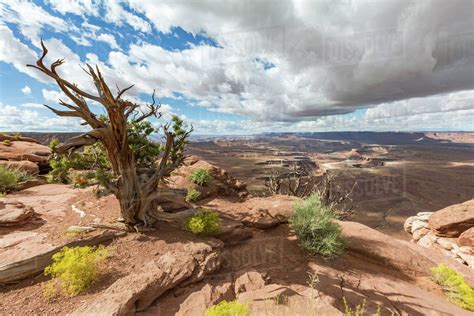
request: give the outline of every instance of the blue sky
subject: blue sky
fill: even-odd
[[[56,86],[25,64],[34,62],[40,52],[39,45],[40,37],[44,40],[50,51],[51,58],[65,58],[66,64],[61,67],[62,76],[93,92],[93,86],[79,66],[85,63],[97,64],[102,70],[111,87],[137,84],[127,97],[137,102],[148,102],[154,88],[162,105],[165,120],[175,113],[194,125],[196,134],[249,134],[272,131],[397,130],[473,130],[474,110],[472,31],[474,24],[472,15],[473,3],[468,1],[455,1],[448,6],[441,1],[405,2],[387,0],[382,3],[361,0],[332,3],[328,1],[245,2],[185,1],[69,1],[65,0],[27,1],[0,0],[0,32],[3,41],[0,45],[0,131],[72,131],[83,129],[75,119],[57,117],[41,104],[56,106],[61,95]],[[97,113],[104,112],[99,105],[91,103],[90,108]]]

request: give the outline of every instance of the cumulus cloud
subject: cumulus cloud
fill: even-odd
[[[206,49],[212,58],[204,55],[201,62],[215,64],[215,68],[204,69],[204,76],[199,83],[230,89],[224,100],[215,105],[221,110],[244,115],[259,116],[263,119],[296,120],[330,114],[346,113],[358,108],[386,102],[474,88],[473,41],[474,17],[472,13],[473,5],[471,1],[457,0],[448,2],[439,0],[427,1],[391,0],[380,2],[368,1],[293,1],[276,3],[272,1],[220,3],[214,1],[159,3],[131,0],[132,6],[147,16],[160,31],[169,32],[173,26],[180,26],[193,33],[204,33],[216,39],[223,49]],[[251,63],[257,58],[264,58],[276,66],[270,71],[252,70]],[[209,101],[216,104],[211,90]]]
[[[21,89],[21,92],[25,95],[30,95],[32,91],[30,87],[26,85]]]
[[[115,49],[119,49],[119,47],[114,36],[110,34],[101,33],[96,39],[97,41],[101,41],[106,43],[110,45],[111,48]]]
[[[36,55],[28,46],[24,44],[14,36],[11,30],[7,26],[0,24],[0,38],[2,39],[0,42],[0,61],[2,61],[13,65],[17,69],[22,72],[28,74],[33,77],[39,79],[43,78],[30,68],[26,67],[26,63],[30,63],[36,59]]]
[[[67,96],[62,92],[55,90],[42,89],[42,94],[44,99],[49,102],[55,102],[55,103],[59,102],[60,99],[65,100],[67,100]]]
[[[108,22],[118,25],[125,23],[144,33],[158,30],[165,33],[173,32],[174,27],[212,38],[218,45],[189,45],[188,49],[172,51],[146,41],[146,37],[119,51],[115,38],[86,21],[76,40],[90,46],[92,40],[102,40],[114,48],[102,63],[95,54],[86,54],[87,61],[97,63],[112,86],[116,83],[121,87],[134,83],[132,98],[156,89],[160,97],[174,97],[178,91],[188,103],[214,111],[240,115],[255,128],[255,121],[268,128],[331,128],[330,124],[363,127],[369,124],[383,128],[393,128],[404,119],[417,128],[415,119],[424,122],[443,114],[464,121],[462,115],[472,118],[474,79],[474,27],[473,2],[463,0],[444,0],[329,1],[251,1],[217,2],[212,0],[160,2],[131,0],[126,4],[120,1],[48,1],[56,12],[87,16],[105,13],[104,17]],[[29,22],[18,11],[18,5],[5,2],[0,8],[0,13],[5,21],[18,24],[22,33],[33,40],[48,22],[54,30],[63,28],[63,20],[52,17],[29,4],[46,22],[36,18]],[[0,25],[0,33],[7,44],[0,43],[1,60],[13,64],[21,71],[31,74],[23,65],[35,54],[11,32],[7,26]],[[89,79],[79,68],[80,58],[59,40],[52,38],[46,44],[55,48],[50,59],[64,57],[67,62],[60,70],[63,74],[72,76],[81,88],[94,90]],[[347,119],[343,114],[366,108],[367,114]],[[213,126],[219,130],[225,130],[226,126],[203,121],[201,126]],[[227,122],[231,128],[236,128],[235,122]]]
[[[41,7],[29,1],[2,0],[0,3],[0,15],[2,21],[16,24],[19,28],[23,36],[27,38],[35,45],[39,45],[41,29],[45,28],[50,28],[58,32],[62,32],[68,29],[68,26],[65,21],[48,13]]]
[[[74,127],[74,131],[81,130],[85,130],[85,127],[79,126],[80,122],[77,118],[59,117],[48,117],[37,111],[28,109],[28,108],[36,108],[36,106],[29,106],[32,104],[18,107],[10,105],[5,105],[0,103],[0,125],[4,130],[15,131],[71,131],[71,127]],[[27,109],[23,109],[24,106]]]

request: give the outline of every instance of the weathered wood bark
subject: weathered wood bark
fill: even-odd
[[[153,103],[147,105],[149,111],[143,112],[138,111],[140,105],[123,99],[122,95],[134,85],[118,91],[117,96],[113,96],[98,67],[94,68],[87,64],[87,73],[92,79],[99,95],[83,91],[76,85],[64,79],[57,73],[56,68],[63,64],[64,60],[60,59],[52,63],[48,68],[43,61],[48,52],[43,42],[41,42],[43,53],[35,65],[26,65],[35,68],[56,81],[57,85],[74,104],[70,104],[59,99],[59,104],[68,110],[61,110],[45,105],[49,109],[59,116],[76,117],[83,119],[92,129],[88,132],[73,138],[56,148],[56,153],[65,153],[100,141],[104,146],[111,164],[114,178],[110,184],[110,189],[119,201],[122,214],[126,224],[133,226],[138,224],[151,225],[156,217],[152,215],[157,209],[156,200],[159,196],[158,183],[181,163],[184,158],[182,150],[184,144],[192,129],[179,135],[169,130],[169,125],[163,126],[166,142],[161,156],[155,158],[160,160],[159,165],[143,172],[138,170],[134,153],[130,146],[127,127],[131,114],[135,122],[139,122],[151,116],[162,117],[159,111],[160,105],[155,105],[154,92],[152,97]],[[105,108],[108,117],[107,121],[99,119],[90,109],[86,100],[98,102]]]

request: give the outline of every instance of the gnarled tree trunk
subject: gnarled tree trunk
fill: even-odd
[[[122,215],[126,224],[131,226],[140,225],[151,225],[156,217],[157,201],[160,197],[158,186],[161,180],[182,163],[184,158],[182,148],[192,130],[183,133],[177,134],[169,130],[169,125],[163,126],[166,142],[162,155],[156,158],[160,160],[159,165],[144,172],[138,170],[134,152],[130,146],[127,128],[129,118],[133,113],[135,122],[139,122],[151,116],[160,117],[159,105],[155,105],[154,94],[153,95],[153,103],[147,105],[149,111],[138,113],[139,104],[122,99],[122,95],[134,85],[118,91],[117,96],[113,96],[98,67],[94,69],[89,64],[86,71],[91,77],[99,95],[91,94],[80,89],[74,84],[60,77],[55,69],[65,62],[61,59],[52,63],[49,68],[45,66],[43,61],[48,51],[42,41],[43,54],[34,65],[27,65],[37,69],[56,81],[59,87],[74,104],[70,104],[59,99],[59,104],[67,110],[60,110],[44,105],[59,116],[78,117],[82,119],[91,127],[90,131],[67,141],[55,149],[59,153],[65,153],[100,141],[105,148],[112,167],[113,179],[110,184],[110,189],[119,201]],[[91,112],[86,100],[98,102],[107,110],[108,121],[98,119],[95,114]]]

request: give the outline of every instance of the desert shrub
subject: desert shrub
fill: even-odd
[[[219,230],[220,224],[219,219],[219,215],[217,212],[204,210],[200,210],[195,214],[191,216],[186,220],[185,225],[185,229],[195,234],[210,236],[215,235]]]
[[[191,188],[187,190],[186,201],[197,201],[201,195],[201,193],[197,190],[193,188]]]
[[[294,205],[294,212],[289,220],[291,226],[295,231],[301,245],[305,251],[312,255],[318,254],[327,259],[337,257],[343,253],[345,246],[345,242],[343,238],[340,226],[335,221],[336,217],[331,208],[322,204],[320,197],[316,194],[313,194],[306,199]]]
[[[209,170],[205,168],[195,168],[197,169],[192,170],[191,174],[189,178],[192,182],[201,186],[207,185],[211,178],[211,176]]]
[[[109,251],[104,246],[94,247],[84,246],[82,247],[75,247],[71,248],[67,247],[62,248],[59,252],[53,255],[53,263],[44,269],[44,273],[53,277],[52,283],[58,282],[64,294],[71,296],[77,295],[87,289],[97,277],[100,270],[100,266],[110,255]]]
[[[30,174],[24,171],[20,170],[16,168],[4,166],[5,165],[0,165],[0,193],[4,194],[13,191],[17,189],[20,183],[29,180],[33,178]]]
[[[8,139],[4,139],[6,140],[3,140],[3,144],[7,146],[11,146],[12,145],[12,141]]]
[[[463,276],[455,271],[444,264],[439,264],[431,269],[432,279],[438,284],[439,284],[448,297],[460,307],[469,310],[474,311],[474,291],[465,280]]]
[[[205,316],[246,316],[250,315],[249,308],[245,305],[235,300],[233,301],[226,301],[224,300],[218,304],[211,307],[205,312]]]
[[[3,165],[0,165],[0,191],[1,193],[5,193],[10,192],[16,190],[20,181],[18,173],[14,170]]]
[[[348,303],[345,297],[343,297],[343,301],[345,309],[344,314],[346,316],[362,316],[364,315],[365,305],[365,298],[360,305],[359,303],[353,310],[352,308]]]

